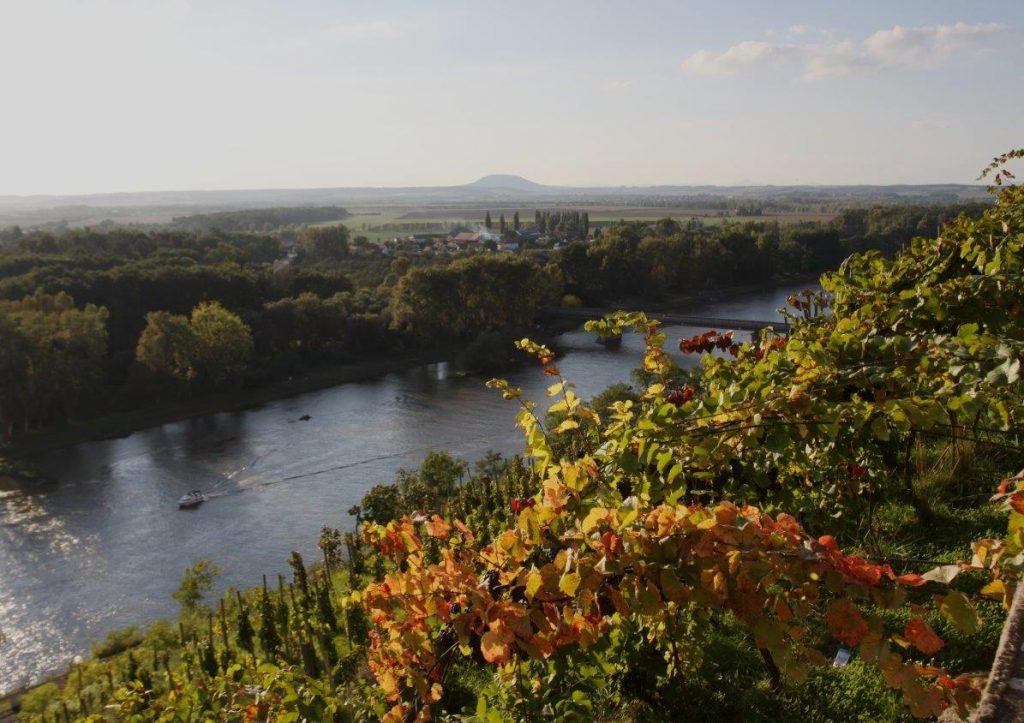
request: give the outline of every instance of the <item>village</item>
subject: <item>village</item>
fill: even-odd
[[[380,249],[386,256],[397,253],[416,254],[455,254],[478,252],[514,253],[531,248],[558,249],[568,242],[592,238],[588,212],[574,211],[549,213],[536,211],[533,226],[520,225],[518,212],[508,224],[502,214],[495,229],[488,211],[482,224],[467,224],[455,225],[447,232],[417,233],[406,236],[396,236],[381,242]]]

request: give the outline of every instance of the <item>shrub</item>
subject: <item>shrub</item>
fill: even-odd
[[[92,655],[97,658],[108,658],[141,644],[143,637],[136,626],[131,626],[108,633],[105,639],[92,645]]]
[[[54,682],[47,682],[27,692],[21,697],[20,702],[21,709],[19,717],[22,719],[27,719],[33,715],[42,715],[46,710],[50,703],[56,700],[60,697],[60,689]]]

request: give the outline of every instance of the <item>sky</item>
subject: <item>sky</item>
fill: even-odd
[[[492,173],[515,173],[540,183],[568,185],[730,184],[816,184],[972,182],[991,156],[1024,145],[1024,4],[1021,0],[697,1],[626,0],[465,1],[189,0],[0,0],[0,89],[0,195],[60,194],[155,190],[455,185]]]

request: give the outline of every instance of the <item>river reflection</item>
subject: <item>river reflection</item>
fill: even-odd
[[[374,484],[392,481],[398,468],[417,466],[428,450],[447,450],[472,462],[491,449],[510,455],[520,452],[523,445],[515,427],[516,408],[477,378],[457,376],[447,363],[439,363],[298,396],[244,411],[218,414],[144,430],[126,438],[78,445],[38,460],[49,481],[26,487],[0,481],[0,628],[8,639],[0,645],[0,693],[58,670],[113,628],[177,615],[171,596],[183,568],[199,557],[208,557],[225,571],[217,584],[244,587],[258,584],[262,574],[284,573],[289,552],[296,549],[312,561],[320,525],[350,527],[347,511]],[[566,354],[558,365],[585,398],[616,382],[627,381],[642,351],[642,339],[629,335],[618,350],[595,345],[594,335],[577,330],[559,337]],[[772,320],[794,287],[785,287],[709,305],[700,311],[712,316]],[[550,381],[533,368],[507,375],[529,398],[541,400]],[[178,511],[176,498],[196,487],[210,494],[212,498],[194,511]],[[671,326],[670,339],[703,331]]]

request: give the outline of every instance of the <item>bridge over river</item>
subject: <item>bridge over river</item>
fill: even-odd
[[[780,334],[788,334],[789,326],[787,321],[775,321],[723,318],[689,314],[653,311],[645,311],[648,317],[670,325],[679,325],[724,331],[733,330],[741,330],[755,332],[768,328]],[[597,319],[621,309],[585,307],[568,308],[564,307],[544,307],[540,312],[546,318],[583,320]]]

